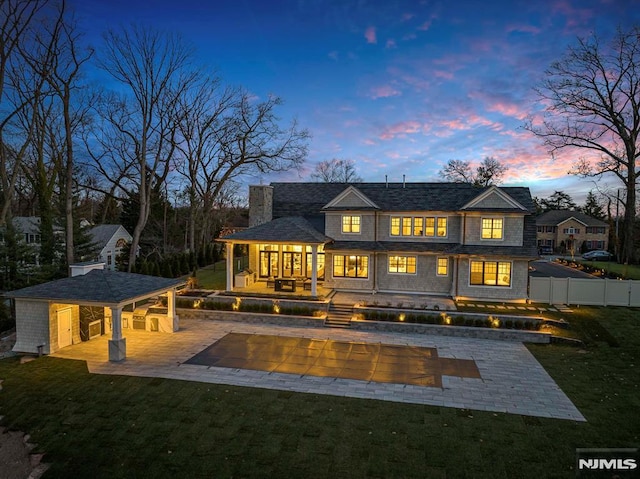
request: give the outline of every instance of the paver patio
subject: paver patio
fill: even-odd
[[[273,325],[260,325],[236,322],[191,319],[182,321],[180,330],[173,334],[125,330],[127,346],[127,359],[120,363],[108,362],[107,336],[65,348],[51,356],[63,358],[86,360],[91,373],[154,377],[313,393],[432,405],[583,421],[582,415],[522,343],[518,342],[436,336]],[[364,380],[341,377],[335,371],[327,371],[328,375],[308,374],[297,369],[295,373],[233,367],[222,367],[187,363],[191,359],[229,334],[272,336],[365,345],[410,346],[405,350],[408,355],[413,348],[434,348],[438,358],[473,361],[480,377],[464,377],[451,375],[451,371],[442,371],[439,384],[416,385],[407,380],[403,382],[379,382],[373,377]]]

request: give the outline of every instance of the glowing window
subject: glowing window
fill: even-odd
[[[503,239],[503,218],[482,218],[482,239]]]
[[[416,256],[389,256],[388,261],[388,269],[389,273],[393,273],[416,274]]]

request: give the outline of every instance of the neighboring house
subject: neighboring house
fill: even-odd
[[[88,230],[91,239],[97,250],[96,260],[105,263],[105,268],[111,270],[116,270],[116,259],[132,240],[132,236],[128,232],[122,225],[107,224],[98,225]]]
[[[557,252],[571,251],[578,253],[582,251],[601,250],[608,250],[609,227],[607,223],[577,211],[563,210],[552,210],[542,214],[536,218],[537,234],[537,245],[540,250],[547,250]]]
[[[41,245],[41,217],[31,216],[29,217],[13,217],[12,220],[13,227],[23,243],[27,245],[31,248],[31,258],[26,260],[27,264],[39,265],[39,253]],[[64,248],[64,228],[54,225],[53,232],[57,242]]]
[[[523,187],[497,187],[479,188],[468,184],[440,183],[365,183],[351,184],[325,183],[274,183],[250,187],[250,228],[219,239],[230,251],[234,244],[247,244],[249,248],[249,269],[257,272],[258,280],[281,278],[307,279],[314,295],[319,280],[327,288],[344,291],[415,293],[485,300],[523,301],[527,298],[529,260],[537,259],[534,208],[529,190]],[[233,275],[227,262],[227,290],[233,290]]]

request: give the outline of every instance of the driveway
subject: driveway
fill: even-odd
[[[499,412],[582,421],[586,420],[523,344],[518,342],[397,333],[358,331],[340,329],[254,324],[231,321],[190,319],[181,321],[181,328],[175,334],[126,331],[127,359],[119,364],[107,360],[107,336],[61,349],[53,357],[86,360],[90,373],[153,377],[331,395]],[[368,359],[365,369],[373,368],[373,372],[363,377],[359,372],[349,371],[354,355],[370,349],[377,351],[375,364]],[[312,363],[300,361],[302,343],[306,344],[305,355],[311,355],[311,343],[315,344],[317,360]],[[275,345],[262,354],[255,346],[260,342]],[[433,381],[407,379],[412,376],[433,376]],[[421,369],[414,368],[416,361],[422,361]],[[273,336],[282,338],[279,342],[273,343]],[[322,355],[323,364],[317,368]],[[351,379],[355,375],[364,379]]]
[[[537,277],[573,278],[596,279],[596,277],[584,272],[560,264],[549,260],[539,260],[531,263],[533,269],[530,273],[530,276]]]

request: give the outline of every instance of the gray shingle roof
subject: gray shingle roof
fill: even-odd
[[[382,183],[273,183],[273,217],[317,215],[325,205],[350,186],[355,187],[383,210],[388,211],[457,211],[488,189],[462,183],[441,183],[436,183]],[[529,189],[524,187],[498,187],[504,192],[533,213],[534,208]]]
[[[14,298],[37,299],[76,303],[88,302],[106,304],[117,304],[126,302],[142,296],[162,292],[186,283],[181,279],[171,279],[145,275],[95,269],[86,274],[61,279],[9,292],[5,296]]]
[[[121,226],[117,224],[103,224],[92,227],[89,231],[90,236],[91,235],[93,244],[100,249],[104,248],[108,242],[114,235]]]
[[[311,223],[304,218],[299,216],[277,218],[267,223],[244,230],[226,236],[220,240],[260,241],[265,243],[272,242],[291,242],[313,244],[324,244],[332,239],[315,229]]]
[[[597,219],[578,211],[562,210],[550,210],[538,216],[536,220],[537,225],[542,225],[555,226],[572,217],[588,226],[604,227],[608,226],[606,222]]]

